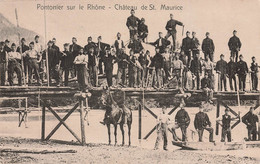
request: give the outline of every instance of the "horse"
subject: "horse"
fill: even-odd
[[[103,91],[100,99],[102,104],[106,106],[106,113],[105,115],[106,121],[104,121],[104,124],[106,124],[108,130],[109,144],[110,146],[111,142],[111,135],[110,126],[111,124],[114,125],[114,129],[115,143],[116,146],[117,142],[117,128],[118,124],[119,124],[122,134],[122,147],[125,143],[125,139],[124,132],[125,134],[124,128],[124,124],[126,123],[128,128],[129,146],[131,145],[131,135],[132,115],[132,111],[128,108],[126,107],[124,103],[122,105],[118,105],[114,100],[112,95],[110,91],[110,89],[103,89]]]

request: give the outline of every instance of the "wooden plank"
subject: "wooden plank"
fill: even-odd
[[[80,118],[81,132],[81,137],[82,141],[81,139],[82,146],[85,146],[86,145],[85,132],[84,116],[83,102],[84,102],[81,98],[80,100]]]
[[[46,108],[45,105],[43,105],[42,110],[42,127],[41,136],[41,140],[44,141],[45,139],[45,112]]]
[[[138,126],[138,139],[141,139],[142,137],[142,107],[143,106],[139,105],[138,112],[138,119],[139,117]]]
[[[156,126],[142,139],[146,139],[145,140],[156,130]]]
[[[155,119],[157,119],[157,115],[152,112],[149,108],[144,105],[144,109],[150,113]]]

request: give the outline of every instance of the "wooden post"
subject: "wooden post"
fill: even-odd
[[[138,130],[138,139],[141,139],[142,137],[142,133],[141,135],[142,129],[142,107],[143,106],[139,105],[139,110],[138,108],[139,114],[138,115],[139,119]]]
[[[84,103],[82,98],[79,99],[80,103],[80,117],[81,129],[81,133],[82,145],[85,146],[86,145],[85,134],[85,127],[84,120],[84,116],[83,112],[84,114],[83,103]]]
[[[46,108],[45,105],[43,105],[42,110],[42,129],[41,140],[44,141],[45,139],[45,112]]]
[[[216,114],[216,118],[218,118],[220,114],[220,101],[221,100],[217,99],[217,107]],[[215,134],[218,135],[219,133],[219,125],[216,121],[216,130]]]

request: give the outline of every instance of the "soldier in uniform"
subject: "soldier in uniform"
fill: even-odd
[[[176,41],[176,35],[177,31],[176,29],[176,25],[184,26],[183,23],[174,19],[173,18],[173,14],[170,14],[170,19],[167,23],[165,29],[166,27],[167,33],[165,37],[167,39],[171,36],[172,36],[173,44],[173,52],[176,48],[176,45],[175,47]]]
[[[231,91],[233,91],[235,87],[235,92],[236,90],[237,92],[237,84],[236,79],[237,67],[237,63],[234,62],[234,58],[232,57],[230,57],[230,60],[228,64],[227,65],[227,74],[229,79],[229,83]],[[233,86],[233,80],[234,81],[234,88]]]
[[[150,65],[150,61],[151,63],[149,55],[150,52],[148,51],[145,52],[147,53],[141,53],[139,57],[138,56],[138,60],[142,67],[143,68],[141,72],[141,77],[140,81],[142,82],[142,87],[145,87],[145,83],[146,85],[145,81],[147,74],[147,66]]]
[[[77,71],[77,78],[78,80],[79,88],[81,91],[85,91],[87,87],[88,88],[89,87],[88,83],[88,79],[87,75],[88,77],[87,69],[88,59],[88,55],[85,55],[84,53],[84,49],[82,48],[80,48],[78,56],[74,59],[74,64],[76,65]]]
[[[11,46],[12,51],[8,53],[8,77],[9,85],[12,86],[13,86],[13,81],[14,75],[13,77],[14,71],[17,75],[18,81],[18,85],[21,86],[22,86],[22,76],[21,59],[22,57],[20,53],[16,52],[16,45],[13,43]]]
[[[181,52],[183,52],[186,57],[187,55],[188,60],[187,62],[187,66],[190,67],[191,57],[191,41],[192,41],[189,35],[190,35],[190,32],[188,31],[186,32],[186,36],[182,41]]]
[[[4,42],[0,42],[0,83],[1,81],[0,85],[3,86],[5,85],[6,75],[7,59],[7,53],[4,49]]]
[[[56,44],[56,38],[53,38],[52,41],[53,44],[52,47],[53,48],[59,53],[61,53],[60,49]]]
[[[12,51],[12,50],[9,46],[10,42],[7,38],[4,43],[4,51],[6,51],[8,53]]]
[[[256,123],[260,122],[259,121],[258,117],[255,113],[254,115],[254,109],[255,111],[254,107],[250,107],[250,111],[245,115],[242,118],[242,122],[247,126],[248,132],[248,140],[251,141],[256,141],[257,127]]]
[[[166,47],[170,45],[170,41],[166,40],[168,39],[163,38],[163,33],[161,32],[159,32],[159,37],[155,42],[147,43],[150,44],[156,47],[157,48],[159,48],[160,52],[160,53],[164,53]]]
[[[179,58],[179,54],[177,53],[176,53],[173,61],[172,62],[173,77],[176,77],[177,81],[177,88],[182,88],[182,82],[183,68],[184,68],[183,63]]]
[[[242,60],[244,59],[243,58],[242,53],[239,57],[240,61],[237,64],[237,70],[239,82],[239,90],[244,91],[245,91],[246,85],[246,78],[248,71],[248,67],[246,62]]]
[[[139,55],[144,48],[143,47],[141,43],[138,38],[138,37],[137,33],[136,36],[135,34],[133,40],[130,40],[130,42],[128,46],[129,49],[133,50],[134,55],[135,54],[138,54]]]
[[[231,52],[231,58],[232,56],[236,63],[238,60],[238,54],[240,50],[242,45],[239,38],[236,36],[237,32],[235,29],[233,32],[233,37],[230,38],[228,44],[229,49]]]
[[[207,100],[208,102],[212,103],[213,95],[212,80],[209,76],[207,72],[206,72],[204,77],[202,78],[201,83],[201,87],[202,91],[206,94]]]
[[[121,33],[118,32],[117,34],[117,38],[114,43],[114,46],[116,50],[116,53],[118,56],[121,51],[122,53],[122,49],[126,48],[125,47],[123,40],[121,38]]]
[[[128,65],[130,58],[126,53],[125,49],[123,49],[123,52],[118,54],[117,57],[118,68],[117,75],[117,85],[121,85],[125,86],[127,83],[127,78],[126,80],[127,74],[126,75],[127,71]]]
[[[193,58],[192,62],[191,60],[191,65],[190,69],[192,74],[195,79],[196,77],[196,80],[197,84],[196,82],[197,90],[201,89],[200,88],[200,77],[202,72],[202,68],[200,60],[198,56],[200,54],[195,54],[195,58]],[[195,87],[195,80],[194,78],[192,82],[193,84],[193,90]]]
[[[204,67],[205,71],[206,74],[207,72],[209,79],[213,80],[212,81],[212,88],[214,91],[214,76],[213,72],[214,68],[214,65],[212,61],[210,61],[209,56],[204,56],[206,57],[205,60],[202,65]]]
[[[98,85],[98,70],[97,72],[98,61],[97,57],[94,51],[94,47],[90,47],[88,55],[88,64],[89,72],[92,82],[92,86],[97,87]],[[85,51],[87,50],[84,47]]]
[[[169,81],[167,80],[171,80],[172,77],[171,72],[172,63],[173,59],[172,54],[170,54],[169,49],[170,48],[166,47],[164,53],[162,55],[164,59],[164,69],[165,75],[164,82]]]
[[[135,12],[132,8],[131,13],[131,17],[130,15],[127,19],[126,26],[128,27],[130,34],[130,39],[133,39],[135,34],[137,34],[138,30],[138,26],[140,22],[140,19],[135,16]]]
[[[256,91],[258,90],[258,64],[256,63],[256,59],[253,55],[252,59],[251,68],[250,66],[251,72],[251,77],[252,85],[252,89]]]
[[[227,67],[227,63],[224,59],[224,55],[222,53],[220,56],[220,60],[217,62],[216,67],[216,72],[217,72],[219,77],[219,81],[218,82],[219,86],[218,90],[221,91],[222,91],[223,85],[224,82],[224,90],[227,91],[226,82]]]
[[[34,72],[36,80],[37,80],[38,85],[41,85],[42,84],[40,80],[39,71],[39,63],[40,63],[42,58],[42,54],[35,49],[34,46],[35,43],[33,42],[32,41],[29,45],[29,50],[28,50],[24,52],[24,56],[27,56],[28,58],[29,67],[28,72],[29,76],[28,83],[31,84],[32,82],[32,73]]]
[[[146,38],[147,38],[148,34],[148,27],[145,23],[145,19],[143,18],[141,18],[141,21],[139,25],[138,26],[138,31],[139,39],[141,39],[144,43]]]
[[[71,71],[73,67],[73,62],[75,58],[74,57],[71,51],[69,51],[69,45],[70,44],[66,43],[64,45],[64,51],[62,53],[61,60],[60,69],[61,67],[60,79],[62,79],[63,71],[64,73],[64,85],[67,86],[68,86],[69,72],[71,72]]]
[[[162,81],[162,71],[164,64],[164,60],[162,54],[161,55],[160,50],[158,47],[154,50],[156,50],[156,54],[155,55],[152,59],[151,61],[151,65],[155,67],[156,73],[157,88],[162,88],[163,84],[162,83],[163,79]]]
[[[104,57],[106,53],[106,49],[111,47],[109,46],[111,45],[102,42],[102,38],[100,35],[98,38],[98,41],[96,45],[98,55],[97,53],[97,55],[99,58],[98,69],[99,67],[99,74],[103,74],[103,72],[102,63],[106,64],[104,62]]]
[[[22,38],[21,41],[21,45],[17,47],[17,48],[16,52],[20,52],[18,53],[22,54],[26,51],[30,49],[29,48],[26,44],[26,42],[25,38]],[[28,71],[28,58],[26,56],[22,56],[23,60],[24,72],[26,75]]]
[[[198,38],[196,36],[196,32],[192,32],[192,39],[191,44],[192,56],[194,59],[196,55],[194,54],[198,54],[197,57],[200,58],[200,52],[199,48],[200,44]]]
[[[84,46],[84,53],[85,51],[88,55],[90,53],[90,49],[93,48],[94,49],[94,53],[96,54],[95,49],[96,51],[96,44],[92,41],[92,37],[90,37],[92,36],[88,37],[87,42],[88,40],[88,44]]]
[[[194,124],[194,126],[198,133],[199,137],[199,142],[202,142],[202,139],[204,130],[207,130],[209,133],[209,142],[214,142],[213,139],[213,131],[214,131],[212,127],[211,128],[211,123],[208,116],[203,110],[203,107],[202,104],[199,108],[199,112],[195,115]]]
[[[204,58],[206,59],[206,56],[209,56],[209,58],[213,63],[214,59],[214,53],[215,47],[212,39],[210,38],[209,37],[210,33],[209,35],[209,32],[206,32],[206,38],[203,40],[202,45],[202,50],[204,54]]]
[[[72,53],[73,59],[72,61],[74,61],[74,60],[79,53],[79,51],[81,47],[81,46],[77,44],[77,38],[73,37],[72,39],[72,43],[69,47],[69,51]],[[73,79],[76,75],[76,68],[74,66],[74,64],[71,70],[71,76]]]
[[[115,58],[116,60],[115,56],[113,56],[110,52],[110,47],[106,47],[106,50],[104,58],[105,72],[107,80],[108,87],[111,87],[113,84],[112,77],[113,79],[113,65],[115,62]]]
[[[172,128],[173,138],[173,140],[177,141],[178,139],[176,133],[175,134],[175,129],[180,128],[182,133],[182,141],[187,141],[187,129],[190,123],[190,118],[188,112],[185,110],[184,105],[182,102],[180,105],[180,110],[176,113],[175,120],[175,127]]]

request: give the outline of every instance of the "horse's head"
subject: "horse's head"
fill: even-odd
[[[110,98],[109,93],[109,89],[107,87],[103,87],[103,89],[101,95],[100,102],[101,100],[102,105],[107,105],[109,102]]]

